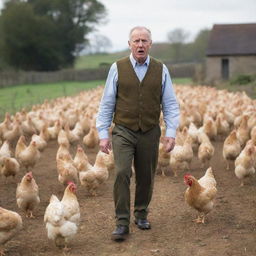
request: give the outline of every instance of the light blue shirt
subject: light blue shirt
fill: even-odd
[[[111,125],[113,117],[116,101],[118,74],[117,65],[115,61],[112,65],[109,71],[105,87],[102,98],[100,104],[99,111],[96,120],[96,125],[99,135],[99,139],[109,138],[109,128]],[[179,105],[176,98],[171,79],[169,72],[166,66],[163,63],[162,82],[162,107],[163,117],[165,122],[166,128],[166,132],[165,136],[175,138],[176,134],[176,130],[179,124],[179,113],[180,115]],[[136,74],[140,81],[142,81],[147,71],[150,60],[149,55],[143,64],[138,64],[131,54],[130,56],[130,60],[134,69]]]

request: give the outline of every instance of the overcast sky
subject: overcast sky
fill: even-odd
[[[212,29],[213,24],[242,23],[256,23],[256,0],[154,0],[131,0],[127,1],[117,0],[98,0],[105,5],[108,13],[107,18],[107,22],[97,27],[98,29],[97,33],[107,36],[111,41],[113,46],[111,51],[122,50],[127,48],[128,33],[131,28],[137,25],[142,25],[151,29],[152,33],[153,42],[167,42],[167,33],[176,28],[182,28],[190,33],[190,40],[192,40],[199,31],[204,28]],[[0,7],[1,9],[3,0],[0,0]]]
[[[167,33],[176,28],[182,28],[190,33],[190,39],[193,39],[197,32],[204,28],[212,29],[213,24],[240,23],[256,23],[256,0],[157,0],[153,1],[147,0],[131,0],[127,1],[115,0],[98,0],[104,4],[108,12],[108,24],[98,27],[99,33],[108,37],[111,41],[113,46],[112,50],[121,50],[127,48],[128,33],[131,28],[137,25],[142,25],[151,29],[152,33],[153,42],[167,42]]]

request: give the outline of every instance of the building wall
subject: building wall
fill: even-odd
[[[238,75],[241,74],[256,74],[256,56],[220,56],[216,57],[207,57],[206,64],[206,83],[213,84],[220,82],[222,80],[221,65],[221,60],[225,58],[225,59],[229,59],[229,78],[233,78]]]

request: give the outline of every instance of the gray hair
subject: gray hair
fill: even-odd
[[[146,30],[148,33],[151,41],[152,39],[150,28],[149,30],[147,27],[141,26],[136,26],[132,28],[129,33],[129,40],[131,40],[131,36],[134,30]]]

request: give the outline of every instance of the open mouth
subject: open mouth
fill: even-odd
[[[144,50],[138,50],[139,55],[140,54],[144,54]]]

